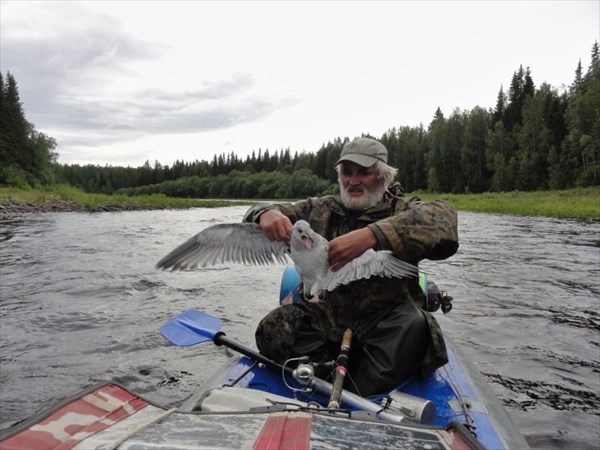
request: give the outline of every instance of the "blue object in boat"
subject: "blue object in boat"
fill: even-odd
[[[284,271],[282,278],[280,289],[280,294],[279,299],[280,305],[286,298],[292,292],[292,299],[293,303],[298,303],[300,300],[298,289],[300,282],[300,276],[296,270],[295,266],[287,266]]]

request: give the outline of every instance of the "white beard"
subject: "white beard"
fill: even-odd
[[[361,188],[365,194],[359,197],[352,197],[348,191],[349,188],[340,187],[341,198],[342,202],[346,208],[354,210],[365,210],[380,203],[386,190],[386,188],[383,184],[372,191],[370,191],[363,187]]]

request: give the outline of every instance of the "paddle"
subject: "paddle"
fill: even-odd
[[[242,345],[226,336],[224,332],[220,331],[221,325],[221,320],[206,313],[196,310],[188,310],[169,320],[161,326],[160,331],[165,338],[175,345],[180,346],[189,346],[198,344],[209,341],[213,341],[218,346],[224,345],[227,347],[256,361],[279,370],[283,369],[282,365],[249,348]],[[291,369],[286,367],[286,370],[291,373]]]
[[[177,346],[189,346],[198,344],[213,339],[216,334],[220,331],[222,321],[215,317],[196,310],[188,310],[169,320],[161,326],[160,330],[164,337]]]
[[[217,345],[223,345],[243,355],[267,366],[280,370],[284,369],[282,365],[266,357],[260,353],[242,345],[226,336],[224,332],[220,331],[221,320],[203,312],[195,310],[188,310],[169,320],[161,326],[160,330],[162,335],[173,344],[180,346],[194,345],[212,340]],[[396,423],[403,421],[411,421],[404,416],[383,411],[380,405],[360,396],[342,389],[340,401],[349,407],[358,409],[373,414],[380,420]],[[317,392],[330,396],[333,390],[333,385],[314,376],[310,386]],[[285,371],[291,374],[293,371],[286,366]]]

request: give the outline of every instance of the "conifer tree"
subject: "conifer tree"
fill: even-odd
[[[58,155],[53,151],[56,147],[56,141],[43,133],[37,131],[33,125],[26,120],[19,94],[19,90],[15,78],[8,71],[5,79],[0,73],[0,183],[12,184],[25,187],[34,183],[50,183],[54,181],[53,168]]]
[[[442,155],[444,151],[444,139],[446,120],[439,106],[438,107],[430,124],[428,130],[428,151],[426,157],[428,167],[427,176],[427,189],[431,192],[444,192],[440,177],[440,173],[444,171]]]
[[[531,76],[531,72],[529,67],[526,68],[523,86],[522,97],[522,104],[524,104],[527,97],[532,97],[535,93],[535,86],[533,80]]]
[[[505,114],[507,101],[506,96],[503,91],[503,87],[502,85],[498,94],[496,105],[493,112],[492,121],[495,125],[495,123],[502,120]]]
[[[600,64],[600,50],[598,41],[596,41],[593,45],[591,53],[591,60],[589,70],[590,72],[596,69],[597,69],[598,64]]]
[[[504,119],[504,124],[509,131],[512,131],[514,127],[521,124],[522,120],[521,114],[524,97],[524,85],[525,87],[524,71],[521,64],[518,71],[514,72],[509,89],[508,102],[505,112]]]
[[[26,120],[23,112],[16,81],[10,72],[8,72],[3,87],[1,134],[4,142],[5,150],[5,159],[3,162],[7,165],[16,165],[22,169],[28,171],[29,162],[28,133],[30,127]]]
[[[5,108],[5,95],[4,78],[0,71],[0,162],[5,166],[9,164],[9,160],[8,149],[6,141],[5,130],[7,129],[7,125],[4,123],[7,119]]]
[[[494,127],[490,132],[486,147],[486,166],[488,170],[492,175],[490,183],[490,190],[495,191],[508,191],[515,188],[511,184],[507,169],[508,161],[510,157],[509,151],[513,146],[510,133],[507,132],[502,121],[496,121]]]
[[[581,59],[579,59],[579,62],[575,72],[575,78],[572,84],[571,85],[571,93],[576,93],[580,92],[583,87],[583,72],[582,68]]]
[[[479,193],[488,189],[488,174],[486,164],[486,151],[488,132],[490,119],[487,111],[480,107],[475,107],[469,114],[465,123],[464,132],[464,143],[461,149],[461,176],[464,180],[464,185],[467,192]]]

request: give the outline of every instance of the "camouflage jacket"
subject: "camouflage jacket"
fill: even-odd
[[[449,204],[443,201],[422,202],[417,197],[407,198],[401,195],[401,186],[397,183],[390,187],[383,201],[377,205],[364,211],[349,210],[343,205],[339,195],[311,198],[293,203],[260,204],[250,208],[244,217],[244,221],[257,222],[261,213],[269,209],[277,209],[290,218],[293,223],[298,220],[306,220],[317,233],[330,240],[354,230],[369,226],[379,241],[377,250],[390,250],[400,259],[416,265],[423,259],[438,260],[448,258],[458,250],[457,214]],[[396,303],[408,300],[421,307],[424,296],[417,278],[407,279],[393,279],[381,277],[375,277],[367,280],[359,280],[326,293],[324,302],[309,304],[323,309],[324,324],[323,329],[334,342],[340,341],[344,330],[349,326],[357,336],[368,332],[371,325],[384,317],[387,310]],[[433,344],[424,362],[425,370],[436,368],[446,356],[441,329],[431,314],[424,312],[430,325]]]

